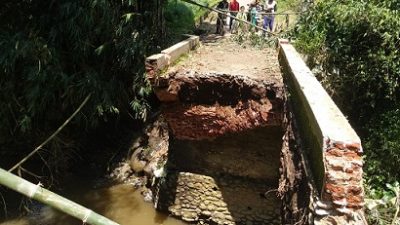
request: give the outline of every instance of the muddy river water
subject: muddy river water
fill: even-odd
[[[185,225],[186,223],[171,217],[165,214],[157,212],[151,204],[144,201],[140,191],[135,189],[131,184],[122,184],[105,188],[90,190],[72,194],[71,199],[117,222],[122,225]],[[1,225],[82,225],[82,222],[67,215],[45,206],[34,215],[18,219],[14,219],[1,223]]]
[[[144,187],[138,187],[131,183],[110,185],[110,178],[105,178],[103,174],[95,169],[85,169],[85,165],[64,176],[62,185],[58,185],[62,190],[56,192],[122,225],[187,225],[183,220],[201,224],[212,224],[263,225],[267,224],[276,225],[280,224],[280,200],[276,195],[275,191],[278,185],[279,173],[279,162],[282,132],[281,127],[268,127],[250,130],[235,134],[226,135],[212,140],[191,141],[173,139],[169,140],[170,148],[169,156],[166,167],[168,172],[159,183],[153,194],[158,209],[165,212],[169,211],[175,217],[156,211],[152,203],[145,202],[141,193]],[[1,223],[0,225],[81,225],[82,221],[78,220],[44,205],[34,202],[27,206],[33,211],[26,216]]]

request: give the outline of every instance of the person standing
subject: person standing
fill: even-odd
[[[253,26],[252,26],[251,30],[253,30],[253,27],[254,27],[258,25],[257,23],[258,19],[258,14],[257,5],[254,4],[250,6],[250,12],[251,24],[255,26]]]
[[[241,5],[240,10],[236,17],[238,20],[237,19],[235,26],[234,24],[234,29],[232,29],[236,32],[237,30],[239,34],[243,34],[246,30],[247,28],[247,24],[246,24],[242,21],[247,21],[247,13],[245,11],[245,7]]]
[[[223,35],[224,31],[224,21],[226,17],[226,15],[222,13],[218,13],[217,24],[216,23],[217,30],[216,28],[216,33],[219,34]],[[229,2],[228,4],[227,0],[221,0],[217,6],[217,9],[220,11],[227,11],[229,7]]]
[[[266,0],[266,2],[264,8],[267,14],[264,16],[264,20],[263,27],[264,29],[268,29],[269,28],[271,32],[273,31],[274,19],[275,15],[273,14],[276,12],[277,8],[277,2],[274,0]]]
[[[236,1],[238,0],[231,0],[230,5],[229,3],[229,7],[230,15],[233,16],[233,17],[230,17],[230,20],[229,29],[232,30],[232,26],[234,21],[234,17],[235,17],[236,17],[239,11],[240,6],[238,2]]]

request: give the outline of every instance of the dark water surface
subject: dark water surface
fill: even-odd
[[[123,225],[185,225],[185,223],[161,213],[156,212],[151,203],[144,202],[139,190],[136,190],[131,184],[122,184],[105,188],[90,190],[72,194],[71,199]],[[49,207],[45,206],[40,211],[39,215],[30,217],[15,219],[0,223],[2,225],[64,225],[82,225],[82,222],[63,213],[57,211]],[[78,186],[77,189],[82,188]]]

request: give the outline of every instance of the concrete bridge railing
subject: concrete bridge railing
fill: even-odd
[[[319,195],[315,200],[313,212],[316,216],[315,224],[366,224],[363,214],[364,196],[362,181],[362,150],[361,141],[345,117],[315,77],[292,45],[285,40],[281,40],[279,44],[279,59],[289,100],[291,105],[303,146],[308,159]]]
[[[161,53],[152,55],[146,58],[146,66],[147,78],[152,82],[159,76],[161,71],[167,68],[172,65],[182,56],[189,53],[190,51],[195,49],[199,45],[200,41],[199,36],[189,36],[188,38],[168,48],[161,51]]]

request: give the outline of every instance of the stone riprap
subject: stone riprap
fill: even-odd
[[[208,176],[187,172],[169,173],[159,188],[165,197],[162,201],[156,202],[158,208],[164,210],[168,209],[172,215],[176,216],[187,222],[200,222],[200,224],[211,224],[242,225],[266,225],[264,224],[276,225],[280,225],[280,201],[276,196],[275,192],[266,193],[271,187],[260,181],[251,181],[239,177],[219,176]]]
[[[189,222],[201,221],[207,224],[280,224],[280,200],[277,196],[277,192],[279,173],[279,165],[282,131],[277,126],[275,129],[267,128],[260,128],[219,137],[214,140],[204,140],[200,141],[171,139],[169,147],[168,160],[165,168],[168,172],[164,178],[158,180],[155,192],[157,209],[168,211],[177,217]]]

